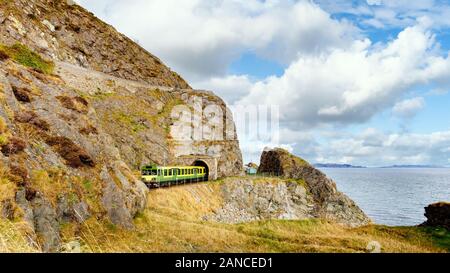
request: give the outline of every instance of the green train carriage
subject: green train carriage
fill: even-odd
[[[208,175],[205,167],[197,166],[170,166],[164,167],[153,165],[149,165],[142,168],[142,179],[145,184],[150,188],[168,187],[169,186],[188,183],[200,182],[208,180]]]

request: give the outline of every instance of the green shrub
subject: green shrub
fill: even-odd
[[[23,44],[17,43],[12,46],[8,46],[0,45],[0,51],[4,60],[7,56],[12,59],[18,63],[28,67],[32,68],[37,71],[46,74],[52,74],[54,69],[54,62],[50,61],[44,59],[38,54],[31,50]]]

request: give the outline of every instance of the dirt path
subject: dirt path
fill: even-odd
[[[61,77],[66,83],[66,84],[72,88],[86,92],[92,95],[100,93],[108,93],[119,88],[123,88],[132,93],[135,93],[141,90],[156,89],[167,91],[172,91],[175,89],[166,87],[150,85],[144,82],[132,81],[116,77],[100,72],[87,69],[67,63],[61,62],[57,62],[55,71],[57,75]]]

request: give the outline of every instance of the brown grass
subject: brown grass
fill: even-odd
[[[8,129],[6,122],[1,116],[0,118],[0,134],[6,133]]]
[[[98,134],[98,130],[94,126],[90,125],[87,126],[82,128],[78,131],[82,134],[85,135],[96,134],[94,135]]]
[[[26,223],[20,222],[13,222],[8,220],[0,219],[0,253],[32,253],[39,252],[39,249],[31,244],[30,243],[30,238],[26,235],[29,229]]]
[[[52,137],[48,136],[46,140],[47,144],[55,148],[59,155],[64,158],[69,166],[75,168],[79,168],[84,166],[95,167],[95,164],[93,160],[90,156],[84,149],[80,147],[71,140],[65,137]]]
[[[26,186],[29,180],[29,175],[28,171],[24,166],[16,164],[11,164],[9,172],[10,180],[16,181],[14,182],[19,186]]]
[[[50,129],[50,124],[44,120],[38,117],[36,113],[32,111],[22,111],[24,112],[17,113],[15,116],[15,120],[21,123],[28,123],[43,131],[49,131]]]
[[[24,88],[15,86],[12,86],[12,89],[15,96],[18,101],[26,103],[30,103],[32,100],[31,93],[32,93],[28,88]]]
[[[14,198],[15,196],[16,187],[15,183],[11,182],[9,178],[9,173],[7,169],[0,163],[0,201],[2,201]]]
[[[80,235],[84,251],[93,252],[315,252],[368,252],[368,244],[375,241],[381,244],[382,252],[443,252],[447,250],[438,246],[424,229],[413,227],[400,228],[379,226],[370,226],[358,228],[348,228],[329,222],[318,220],[292,221],[266,221],[232,225],[203,221],[202,216],[212,213],[221,206],[220,191],[219,184],[212,183],[194,185],[151,191],[148,200],[148,207],[142,214],[138,215],[135,221],[136,229],[132,231],[125,231],[109,223],[92,219],[81,228]],[[65,237],[67,241],[73,240],[73,237]]]
[[[87,107],[88,103],[84,98],[80,97],[75,97],[73,98],[65,96],[59,96],[57,97],[56,97],[60,102],[62,106],[66,108],[77,112],[86,114],[88,111]]]
[[[22,139],[17,137],[11,137],[6,144],[4,144],[1,148],[2,153],[6,156],[9,156],[20,153],[20,152],[24,151],[27,146],[26,142]]]
[[[9,55],[4,51],[0,49],[0,61],[4,61],[8,59],[9,59]]]

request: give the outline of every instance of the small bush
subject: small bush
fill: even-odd
[[[98,129],[91,125],[89,125],[85,127],[79,130],[79,131],[81,134],[85,135],[96,134],[94,135],[98,134]]]
[[[8,47],[9,46],[0,46],[0,51],[5,58],[10,58],[20,64],[31,68],[38,72],[46,74],[52,74],[54,69],[54,63],[50,61],[45,60],[38,54],[31,50],[23,44],[17,43],[12,46]]]
[[[72,140],[64,137],[48,137],[46,141],[48,145],[49,145],[55,148],[61,157],[65,159],[70,167],[77,168],[84,166],[94,167],[95,165],[93,160],[84,149],[75,144]]]
[[[29,174],[27,169],[22,166],[14,164],[10,166],[10,176],[14,176],[13,177],[9,179],[15,181],[18,186],[20,186],[25,187],[27,184],[29,180]]]
[[[16,114],[15,120],[21,123],[28,123],[35,126],[36,127],[41,130],[45,131],[49,131],[50,129],[50,125],[46,121],[39,118],[35,112],[31,111],[27,111]]]
[[[26,146],[27,146],[25,141],[23,139],[15,137],[13,137],[9,139],[8,143],[2,146],[1,149],[2,153],[6,156],[8,156],[16,154],[21,152],[25,150]]]
[[[13,86],[12,88],[15,96],[18,101],[26,103],[30,103],[31,101],[31,92],[28,88],[24,88]]]
[[[3,50],[0,48],[0,61],[4,61],[8,59],[9,59],[9,55]]]
[[[62,106],[70,110],[72,110],[81,113],[87,113],[87,109],[88,103],[84,98],[80,97],[75,97],[73,98],[65,96],[59,96],[57,97],[56,97],[60,102]]]

